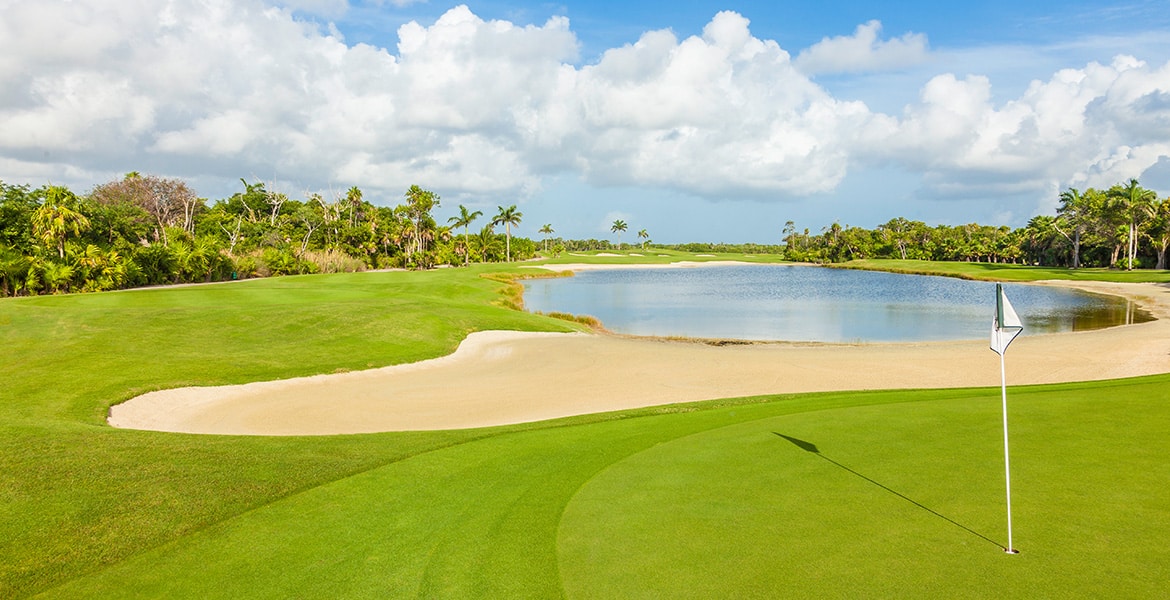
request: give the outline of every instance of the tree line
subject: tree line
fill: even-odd
[[[459,204],[459,214],[440,224],[433,215],[441,197],[414,184],[396,207],[374,206],[357,186],[327,198],[316,192],[297,200],[241,178],[242,190],[212,203],[198,197],[182,180],[132,173],[79,195],[63,186],[0,185],[0,296],[107,290],[153,285],[215,281],[276,275],[392,268],[428,269],[437,266],[529,259],[540,249],[534,240],[511,235],[524,216],[515,205],[503,207],[492,217]],[[1161,199],[1133,179],[1104,190],[1071,188],[1062,193],[1056,215],[1039,215],[1021,229],[974,224],[933,226],[899,217],[871,229],[833,223],[815,235],[788,220],[782,231],[782,245],[696,243],[659,247],[690,251],[732,251],[777,253],[792,261],[833,262],[870,258],[1022,263],[1049,266],[1166,269],[1170,237],[1170,198]],[[620,218],[611,224],[618,241],[554,239],[551,223],[539,229],[544,252],[622,249],[621,235],[629,226]],[[636,233],[642,248],[651,242],[644,228]]]
[[[0,183],[0,296],[109,290],[152,285],[215,281],[276,275],[392,268],[424,269],[438,266],[532,258],[537,250],[535,242],[511,235],[523,216],[514,206],[501,207],[498,215],[479,221],[482,211],[470,212],[461,204],[461,215],[439,224],[432,212],[441,205],[439,195],[415,185],[407,189],[399,206],[373,206],[357,186],[328,198],[316,192],[295,200],[262,184],[241,180],[242,190],[212,203],[196,195],[182,180],[130,173],[121,179],[96,186],[82,196],[63,186],[47,185],[38,188]],[[477,231],[470,229],[478,221],[483,224]]]
[[[975,224],[933,226],[899,217],[871,229],[841,225],[835,222],[813,235],[806,229],[798,232],[792,220],[787,222],[782,230],[783,253],[788,260],[815,262],[841,262],[854,259],[885,258],[1026,264],[1078,268],[1084,266],[1097,267],[1166,269],[1170,237],[1170,197],[1158,199],[1156,193],[1141,186],[1135,178],[1104,190],[1071,188],[1061,193],[1056,215],[1035,215],[1024,227],[1015,229]]]

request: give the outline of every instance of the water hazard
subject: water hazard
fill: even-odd
[[[921,276],[785,265],[739,265],[670,269],[618,269],[579,272],[572,278],[526,280],[524,301],[528,310],[597,316],[611,331],[636,335],[726,339],[840,342],[920,341],[974,339],[988,336],[994,307],[994,283],[933,276]],[[1096,329],[1152,319],[1125,299],[1048,286],[1005,284],[1005,292],[1025,324],[1024,335]]]

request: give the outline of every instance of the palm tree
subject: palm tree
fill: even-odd
[[[618,248],[621,249],[621,232],[626,231],[628,227],[627,223],[623,220],[618,219],[614,221],[611,227],[611,232],[618,233]]]
[[[470,253],[470,247],[467,240],[456,238],[452,245],[452,250],[457,257],[463,257],[465,260],[465,266],[469,263]]]
[[[1054,224],[1057,231],[1072,243],[1072,268],[1076,269],[1080,267],[1080,249],[1082,236],[1086,231],[1092,217],[1094,200],[1099,194],[1091,188],[1082,193],[1075,188],[1071,188],[1060,194],[1060,205],[1057,211],[1058,216],[1067,222],[1072,234],[1071,236],[1062,230],[1059,221]]]
[[[74,274],[74,268],[67,264],[56,262],[48,262],[44,264],[42,275],[45,285],[51,293],[66,292],[69,290],[69,284]]]
[[[60,186],[53,186],[49,188],[45,202],[35,210],[31,218],[34,234],[48,244],[52,244],[56,246],[59,258],[64,258],[65,254],[64,249],[65,241],[71,231],[74,236],[89,228],[90,222],[86,216],[71,207],[76,198],[68,189]]]
[[[353,186],[347,191],[346,198],[346,203],[351,213],[351,226],[356,226],[359,214],[362,204],[362,200],[363,194],[359,187]]]
[[[479,243],[480,249],[480,262],[486,262],[490,252],[494,251],[495,248],[498,248],[498,241],[494,232],[494,226],[489,223],[482,228],[476,238]]]
[[[413,223],[415,245],[414,254],[420,254],[425,251],[424,238],[429,236],[424,235],[427,229],[433,227],[434,223],[430,214],[431,210],[440,206],[440,197],[431,191],[425,190],[416,185],[412,185],[405,194],[407,201],[405,208],[406,213]]]
[[[30,266],[29,260],[14,249],[0,245],[0,296],[16,295],[20,290],[24,281],[27,277]]]
[[[434,239],[440,244],[448,242],[453,238],[452,227],[448,226],[437,226],[434,231]]]
[[[1024,231],[1024,245],[1028,255],[1028,261],[1037,264],[1058,264],[1062,251],[1061,236],[1068,238],[1059,228],[1057,223],[1060,218],[1047,215],[1038,215],[1029,220]]]
[[[80,278],[84,285],[90,285],[96,279],[96,275],[100,273],[106,262],[104,254],[100,248],[93,244],[88,244],[83,248],[70,244],[70,256],[73,263],[80,270]]]
[[[483,214],[482,211],[469,212],[465,205],[459,204],[460,215],[458,216],[449,218],[448,222],[454,227],[464,227],[464,243],[467,248],[470,248],[469,241],[469,226],[477,218]],[[469,252],[465,256],[465,265],[469,265]]]
[[[1131,178],[1127,184],[1115,186],[1109,191],[1109,197],[1121,214],[1125,216],[1128,222],[1128,237],[1127,270],[1132,270],[1135,261],[1138,238],[1138,230],[1140,222],[1151,215],[1156,197],[1156,192],[1141,187],[1137,180]]]
[[[409,219],[403,219],[396,222],[390,237],[394,245],[401,249],[405,260],[409,262],[411,254],[411,250],[415,233],[415,229],[414,222]]]
[[[216,269],[220,265],[222,258],[219,253],[218,246],[213,238],[206,236],[201,236],[192,242],[190,256],[188,265],[191,271],[191,279],[201,278],[205,281],[211,281]]]
[[[127,263],[116,250],[105,251],[93,244],[89,244],[83,248],[70,244],[67,248],[67,253],[73,262],[75,269],[74,276],[82,284],[81,291],[86,292],[109,290],[121,287],[125,282],[127,274]]]
[[[513,224],[518,226],[523,215],[517,209],[516,205],[512,205],[506,209],[498,205],[499,213],[493,218],[492,225],[498,225],[503,224],[506,228],[506,256],[507,262],[511,262],[510,253],[510,228]]]
[[[127,263],[121,255],[116,250],[110,250],[106,256],[102,265],[101,270],[94,285],[99,290],[106,290],[120,288],[125,282],[128,274]]]
[[[190,277],[192,263],[198,260],[192,256],[192,247],[187,241],[178,241],[177,243],[167,246],[171,251],[175,261],[175,267],[170,274],[172,278],[171,284],[186,283],[190,283],[194,281]]]
[[[645,250],[645,246],[649,239],[649,235],[646,229],[642,229],[638,231],[637,236],[639,239],[643,240],[641,244],[643,250]]]
[[[1167,267],[1167,254],[1170,249],[1170,196],[1156,203],[1152,218],[1152,226],[1148,233],[1157,253],[1157,260],[1156,269],[1164,271]]]
[[[546,223],[541,228],[538,232],[543,235],[546,236],[544,240],[544,250],[547,254],[548,247],[547,246],[548,236],[555,232],[551,225]]]

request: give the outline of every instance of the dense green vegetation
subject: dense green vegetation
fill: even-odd
[[[503,207],[475,234],[471,227],[484,214],[459,205],[459,214],[440,225],[432,214],[440,205],[439,195],[412,185],[396,207],[373,206],[356,186],[330,199],[314,193],[299,201],[242,179],[243,190],[210,205],[179,180],[129,173],[124,179],[102,184],[81,197],[65,187],[48,185],[38,188],[0,183],[0,297],[119,289],[160,284],[202,282],[292,274],[343,272],[396,267],[415,269],[533,258],[540,249],[547,257],[569,252],[627,249],[621,238],[630,225],[619,218],[610,227],[617,241],[553,239],[553,224],[542,225],[539,242],[511,235],[524,216],[515,205]],[[655,246],[659,249],[698,253],[780,254],[785,260],[826,263],[878,258],[1022,264],[1166,269],[1170,237],[1170,198],[1160,200],[1135,180],[1106,190],[1064,191],[1057,216],[1035,216],[1024,229],[976,225],[932,226],[898,217],[872,230],[834,223],[817,235],[798,231],[790,220],[783,228],[783,245],[702,243]],[[652,242],[646,228],[635,233],[642,251]]]
[[[1167,253],[1170,248],[1170,197],[1159,200],[1153,191],[1143,188],[1136,179],[1104,190],[1089,189],[1083,192],[1073,188],[1061,193],[1058,214],[1034,216],[1024,228],[1014,229],[975,224],[930,226],[922,222],[897,217],[871,230],[833,222],[818,235],[798,231],[793,221],[784,226],[785,257],[793,261],[830,262],[877,258],[1028,264],[1077,268],[1081,266],[1167,269]]]
[[[449,353],[467,332],[480,329],[566,330],[576,325],[507,309],[501,281],[529,270],[475,265],[466,269],[297,276],[188,287],[0,300],[0,369],[0,597],[23,597],[44,591],[58,597],[521,596],[634,596],[660,590],[666,596],[882,595],[889,596],[1089,595],[1150,597],[1167,577],[1170,499],[1159,475],[1170,450],[1164,437],[1169,377],[1011,390],[1018,557],[1003,556],[997,390],[822,394],[710,402],[483,430],[276,438],[184,435],[111,429],[103,423],[109,405],[148,389],[234,383],[403,363]],[[776,433],[817,444],[824,458],[802,451]],[[627,256],[569,260],[632,261]]]
[[[265,184],[242,181],[244,190],[210,205],[179,180],[130,173],[122,180],[100,185],[82,197],[62,186],[29,187],[0,183],[0,296],[110,290],[141,286],[326,272],[346,272],[395,267],[424,269],[442,264],[453,265],[530,258],[537,252],[534,241],[511,236],[522,215],[511,206],[472,236],[469,228],[483,213],[460,206],[462,218],[451,218],[449,226],[437,223],[432,212],[441,205],[435,193],[411,185],[398,207],[377,207],[366,201],[357,186],[330,200],[315,193],[300,201],[266,189]],[[505,233],[496,233],[496,225],[505,225]],[[451,227],[462,228],[462,236]]]

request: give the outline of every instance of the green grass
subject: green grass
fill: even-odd
[[[469,432],[395,435],[391,441],[375,436],[271,439],[191,436],[114,430],[103,423],[110,405],[147,390],[188,385],[216,385],[364,368],[414,361],[450,353],[469,331],[484,329],[571,331],[572,324],[494,306],[503,285],[478,276],[482,269],[417,273],[371,273],[283,278],[184,288],[142,290],[97,294],[0,300],[0,540],[0,597],[20,596],[47,588],[272,501],[419,452],[473,437]]]
[[[653,248],[641,249],[637,247],[627,247],[621,250],[574,252],[566,252],[555,258],[544,261],[550,264],[573,264],[577,263],[600,264],[666,264],[683,261],[701,262],[736,261],[758,263],[773,263],[784,262],[781,256],[770,254],[720,253],[710,252],[696,253]]]
[[[837,268],[849,268],[911,274],[939,275],[981,280],[1024,282],[1046,280],[1099,281],[1127,283],[1141,283],[1145,282],[1164,283],[1170,282],[1170,271],[1138,270],[1131,271],[1103,268],[1091,268],[1071,269],[1055,267],[1042,267],[996,263],[980,263],[878,259],[868,259],[851,261],[830,266]]]
[[[418,273],[372,273],[273,279],[209,286],[0,301],[0,598],[46,593],[49,597],[819,597],[1156,596],[1170,575],[1170,496],[1165,485],[1170,377],[1010,389],[1017,556],[1005,556],[998,389],[802,395],[708,402],[481,430],[283,438],[187,435],[117,430],[103,424],[108,405],[150,388],[242,382],[406,362],[449,353],[467,332],[481,329],[570,330],[573,324],[497,307],[503,283],[478,276],[500,266]],[[820,455],[806,452],[777,433],[817,445]]]

